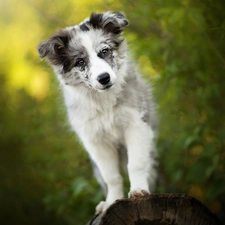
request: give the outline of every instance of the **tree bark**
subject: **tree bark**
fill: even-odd
[[[210,212],[209,209],[200,202],[194,198],[186,195],[178,194],[150,194],[152,195],[137,198],[129,199],[122,199],[118,200],[109,207],[106,212],[100,214],[94,217],[87,225],[222,225],[222,223],[217,219],[215,215]]]

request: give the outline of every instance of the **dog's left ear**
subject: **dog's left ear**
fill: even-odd
[[[122,12],[107,12],[102,14],[98,13],[92,13],[90,18],[89,21],[92,27],[99,29],[100,28],[107,32],[107,33],[111,33],[117,35],[121,34],[121,33],[126,26],[128,25],[128,21],[127,20]]]

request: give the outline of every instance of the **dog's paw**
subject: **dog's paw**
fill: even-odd
[[[109,204],[107,202],[103,201],[101,201],[96,207],[96,214],[98,214],[105,211],[109,206]]]
[[[144,196],[147,196],[151,194],[147,191],[139,188],[140,189],[133,190],[128,193],[128,197],[131,198],[136,198]]]

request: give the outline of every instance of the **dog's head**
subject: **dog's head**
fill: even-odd
[[[100,91],[108,89],[116,83],[117,75],[120,73],[124,63],[126,54],[126,44],[120,35],[125,27],[128,25],[128,22],[121,12],[107,12],[102,14],[98,13],[92,13],[90,17],[78,25],[64,29],[59,31],[47,40],[41,43],[38,47],[38,52],[41,58],[46,57],[48,61],[54,69],[60,80],[63,84],[75,86],[85,83],[87,87],[90,87],[96,90]]]

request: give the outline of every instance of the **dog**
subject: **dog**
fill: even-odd
[[[150,194],[154,188],[157,174],[156,146],[157,128],[158,122],[154,102],[149,84],[144,80],[136,69],[134,63],[128,58],[127,44],[121,33],[128,24],[128,21],[122,12],[107,12],[103,13],[92,13],[89,17],[79,24],[58,31],[47,40],[39,44],[38,51],[40,58],[46,57],[47,61],[52,67],[62,87],[69,120],[73,130],[77,133],[85,148],[89,154],[94,166],[94,172],[99,182],[106,193],[106,200],[100,202],[96,208],[97,213],[105,211],[115,200],[123,198],[124,194],[123,189],[123,182],[120,170],[120,159],[122,155],[127,163],[127,170],[130,182],[130,190],[127,197],[134,198]]]

